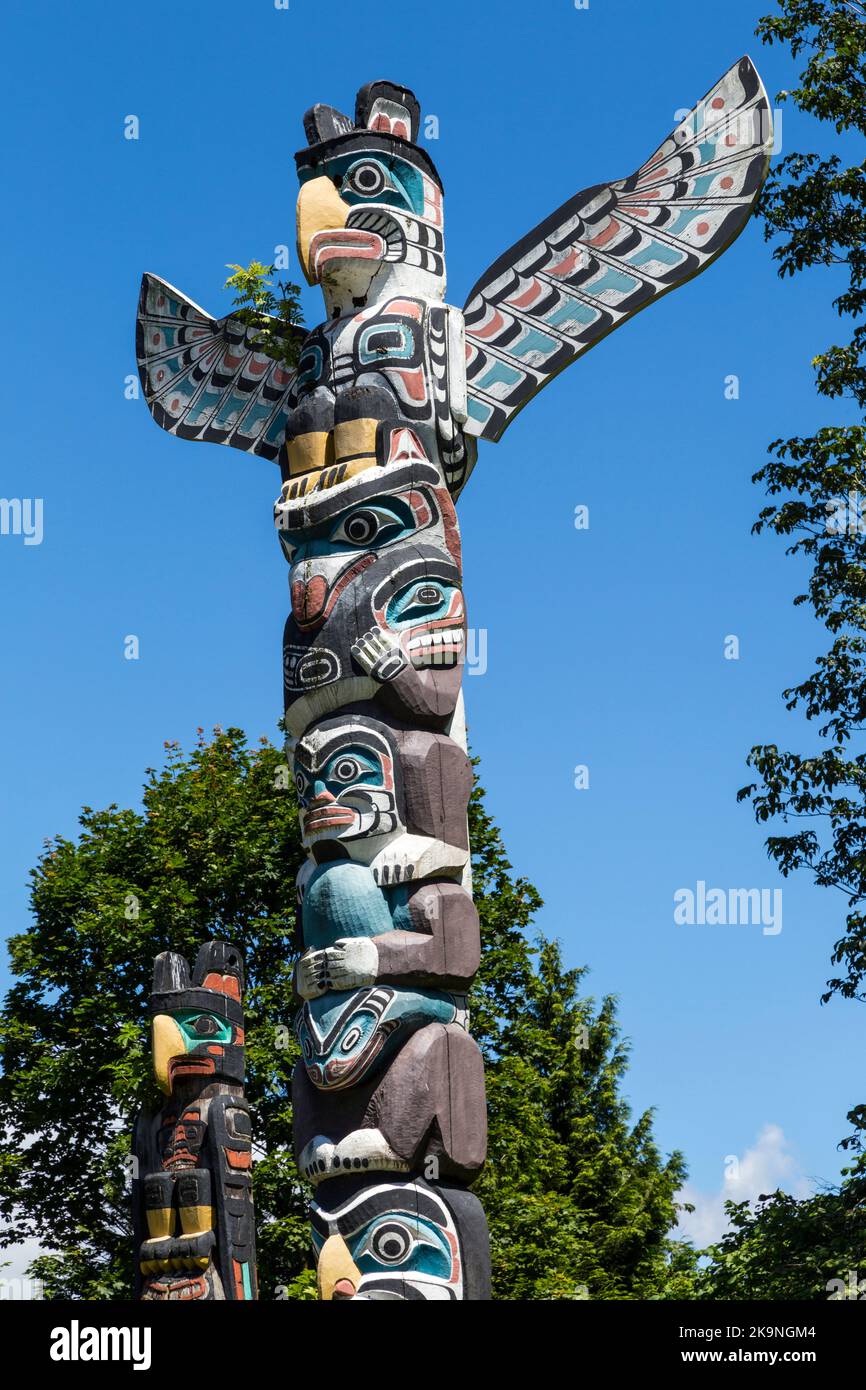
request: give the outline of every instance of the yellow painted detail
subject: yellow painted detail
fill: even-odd
[[[379,422],[373,418],[361,418],[337,424],[334,429],[334,458],[337,463],[360,456],[372,456],[371,462],[375,462],[377,426]]]
[[[168,1068],[170,1060],[174,1057],[184,1055],[187,1050],[183,1035],[177,1022],[170,1015],[156,1015],[153,1020],[152,1031],[153,1062],[154,1074],[160,1087],[168,1095],[171,1089],[168,1077]]]
[[[317,232],[344,227],[351,209],[340,197],[332,181],[324,175],[301,184],[296,209],[298,254],[308,283],[315,284],[315,280],[310,261],[310,243]]]
[[[333,462],[333,439],[328,431],[312,431],[297,436],[287,441],[287,457],[290,475],[294,476],[320,470]]]
[[[356,1291],[359,1285],[361,1274],[353,1260],[345,1240],[339,1234],[328,1236],[320,1252],[317,1270],[317,1280],[320,1300],[333,1301],[334,1289],[341,1280],[348,1280]]]
[[[157,1239],[173,1236],[173,1208],[167,1208],[147,1208],[146,1213],[148,1230],[150,1238]]]
[[[180,1208],[181,1231],[186,1235],[200,1234],[212,1230],[214,1223],[214,1213],[211,1205],[205,1206],[188,1206]]]

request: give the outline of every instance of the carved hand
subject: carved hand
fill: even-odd
[[[390,681],[404,669],[409,663],[399,644],[398,640],[378,627],[374,627],[359,637],[352,646],[352,654],[363,669],[375,679],[381,682]]]
[[[353,937],[336,941],[332,947],[307,951],[296,965],[296,990],[303,999],[317,998],[330,990],[347,990],[374,984],[378,974],[378,954],[373,940],[368,937]]]

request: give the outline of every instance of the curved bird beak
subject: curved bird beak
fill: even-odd
[[[326,1239],[320,1253],[317,1270],[317,1279],[320,1299],[324,1301],[342,1300],[352,1298],[356,1293],[360,1283],[361,1275],[342,1236],[332,1235]]]
[[[307,281],[310,285],[317,283],[317,273],[312,263],[311,243],[318,232],[344,228],[351,209],[340,197],[332,181],[323,175],[301,184],[296,207],[297,227],[297,250]]]
[[[187,1051],[184,1039],[178,1024],[170,1015],[158,1014],[153,1018],[152,1029],[152,1051],[154,1075],[161,1089],[168,1095],[172,1091],[169,1076],[169,1067],[172,1058],[184,1055]]]

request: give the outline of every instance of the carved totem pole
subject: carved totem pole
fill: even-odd
[[[284,634],[285,711],[308,859],[298,884],[304,952],[297,969],[301,1058],[293,1086],[298,1167],[316,1188],[311,1219],[323,1299],[482,1299],[489,1296],[489,1261],[484,1213],[469,1189],[486,1156],[482,1057],[468,1030],[465,998],[479,960],[478,918],[472,902],[466,815],[471,782],[460,687],[466,632],[456,500],[475,462],[478,438],[497,441],[513,416],[557,373],[636,312],[707,267],[743,229],[766,171],[772,135],[767,96],[749,59],[743,58],[631,177],[579,192],[491,265],[460,311],[444,303],[443,183],[419,138],[420,106],[407,88],[381,80],[360,90],[353,119],[320,104],[303,119],[308,145],[298,156],[297,247],[306,278],[322,288],[328,319],[300,340],[297,370],[285,371],[237,313],[216,321],[166,283],[146,274],[139,306],[138,357],[148,406],[160,426],[183,437],[222,443],[279,461],[283,483],[275,518],[290,571],[291,611]]]
[[[132,1138],[136,1162],[132,1196],[137,1257],[137,1297],[146,1300],[248,1300],[256,1298],[255,1236],[251,1176],[251,1129],[249,1111],[244,1095],[243,961],[237,948],[213,940],[200,947],[191,975],[186,959],[168,951],[156,957],[150,1003],[154,1074],[167,1099],[157,1114],[140,1113]]]

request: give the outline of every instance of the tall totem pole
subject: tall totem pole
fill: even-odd
[[[467,813],[471,777],[460,688],[466,633],[459,532],[454,504],[475,462],[478,438],[497,441],[513,416],[557,373],[636,312],[707,267],[743,229],[766,172],[772,136],[767,96],[749,59],[737,63],[631,177],[590,187],[573,197],[489,267],[460,311],[444,303],[443,183],[419,139],[420,109],[411,91],[381,80],[359,90],[353,119],[320,104],[304,116],[307,147],[296,156],[301,187],[297,207],[298,252],[307,280],[323,289],[327,321],[299,339],[296,370],[285,370],[239,313],[216,321],[165,282],[146,274],[139,305],[138,357],[147,403],[158,424],[181,437],[227,444],[278,461],[283,481],[275,518],[290,571],[291,611],[283,637],[285,713],[308,859],[297,886],[304,951],[296,971],[301,1051],[292,1091],[299,1170],[316,1188],[310,1217],[323,1299],[483,1299],[490,1295],[485,1215],[469,1187],[484,1163],[486,1124],[482,1058],[469,1032],[466,995],[479,961],[478,919],[471,897]]]

